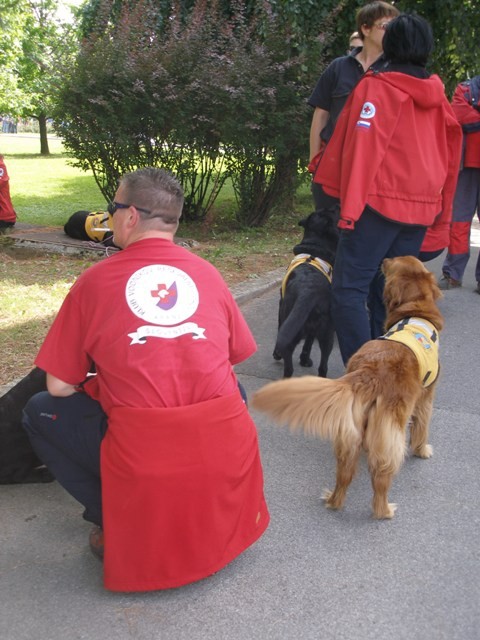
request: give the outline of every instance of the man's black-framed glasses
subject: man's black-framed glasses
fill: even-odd
[[[138,207],[132,204],[125,204],[114,201],[108,204],[107,211],[113,216],[117,210],[122,209],[127,209],[133,207],[139,211],[147,214],[151,214],[151,211],[144,208]]]

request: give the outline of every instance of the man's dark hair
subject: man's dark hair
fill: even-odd
[[[420,16],[412,14],[402,14],[393,20],[387,25],[383,42],[383,49],[385,57],[389,62],[419,65],[425,67],[433,49],[434,43],[432,30],[430,24]]]

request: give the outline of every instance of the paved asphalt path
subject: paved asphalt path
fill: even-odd
[[[480,296],[474,293],[474,265],[479,248],[474,248],[462,289],[447,291],[441,306],[447,324],[441,338],[442,369],[431,426],[434,457],[427,461],[408,457],[394,484],[389,498],[399,506],[393,521],[374,521],[370,515],[371,488],[365,460],[352,484],[343,512],[326,511],[321,500],[322,488],[333,486],[334,462],[330,443],[293,435],[255,413],[265,473],[266,494],[273,521],[261,540],[226,568],[211,578],[180,589],[144,594],[114,594],[103,590],[101,564],[88,550],[89,525],[81,520],[79,506],[56,484],[0,487],[0,640],[250,640],[372,640],[480,640],[480,434],[478,383],[480,376]],[[249,394],[267,382],[281,377],[282,365],[271,358],[276,329],[278,292],[275,287],[255,298],[243,297],[242,308],[259,344],[258,354],[236,369]],[[338,377],[344,372],[336,345],[330,361],[329,377]],[[296,366],[295,375],[316,372]],[[438,274],[438,260],[428,265]]]

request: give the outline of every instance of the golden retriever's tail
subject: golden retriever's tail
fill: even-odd
[[[365,414],[365,407],[359,407],[359,399],[355,400],[354,394],[347,376],[335,380],[312,376],[304,376],[270,383],[254,394],[252,404],[254,408],[267,413],[280,424],[288,424],[292,430],[301,429],[307,434],[341,443],[349,449],[355,447],[361,439],[363,426],[360,422]]]

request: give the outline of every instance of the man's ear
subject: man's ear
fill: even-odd
[[[131,207],[129,211],[128,217],[127,220],[127,225],[129,228],[133,228],[139,223],[141,219],[140,214],[136,208],[135,207]]]

